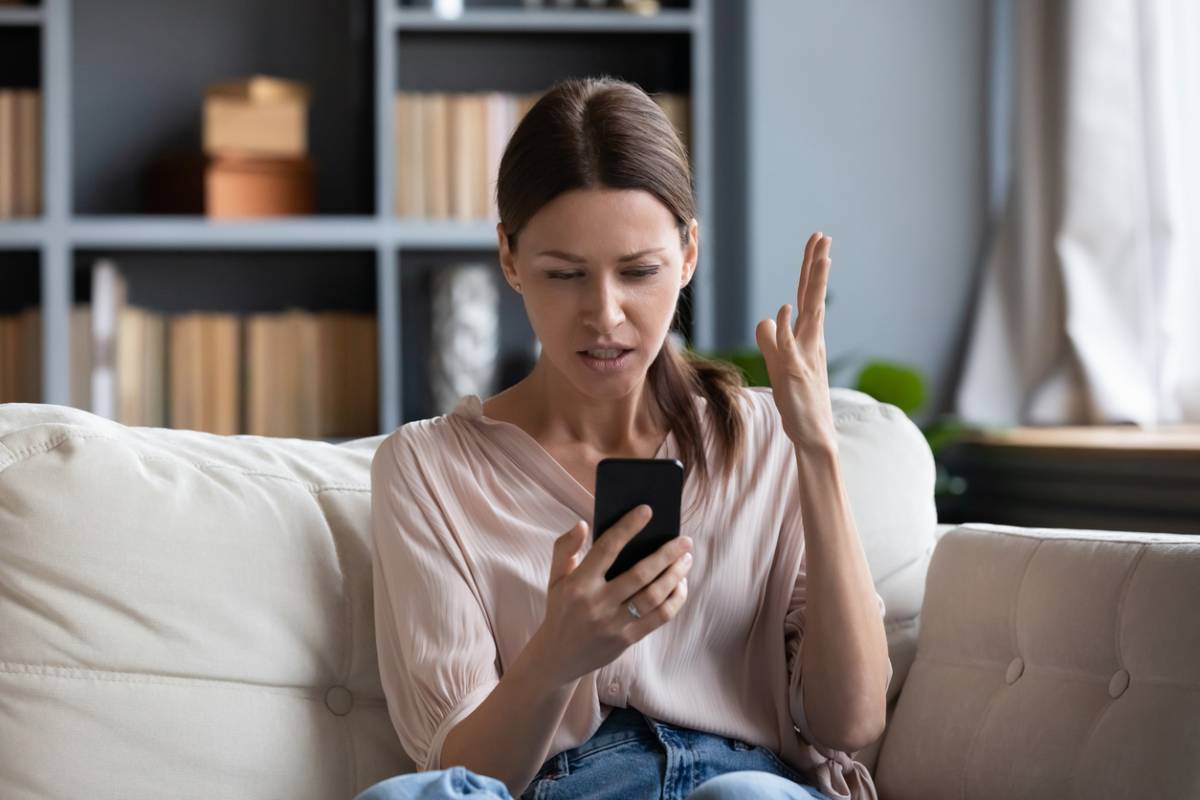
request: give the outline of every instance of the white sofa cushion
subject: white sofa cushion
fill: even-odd
[[[372,603],[368,468],[382,435],[336,446],[314,441],[127,427],[67,406],[13,404],[0,407],[0,785],[3,800],[93,797],[140,798],[348,798],[380,779],[413,769],[391,727],[378,677]],[[933,464],[921,434],[900,411],[848,390],[833,390],[842,467],[870,564],[891,619],[916,613],[924,562],[934,538]],[[895,659],[892,693],[898,691],[903,666]]]
[[[218,436],[195,432],[125,427],[77,410],[58,406],[9,405],[0,414],[0,730],[0,796],[8,800],[97,797],[347,798],[373,781],[410,768],[386,714],[376,660],[367,526],[370,460],[380,437],[341,447],[305,440]]]

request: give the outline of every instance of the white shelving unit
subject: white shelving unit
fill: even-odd
[[[371,106],[372,178],[361,205],[374,205],[368,213],[324,213],[306,218],[219,222],[197,217],[139,215],[119,208],[95,210],[93,201],[80,199],[81,172],[74,159],[80,154],[78,98],[74,95],[82,33],[76,24],[83,2],[44,0],[40,7],[0,9],[0,26],[36,27],[40,40],[40,70],[43,99],[43,217],[30,220],[0,220],[0,292],[5,283],[6,255],[23,251],[38,254],[43,331],[43,401],[58,404],[69,403],[68,323],[78,254],[99,252],[188,251],[349,251],[374,253],[379,349],[380,432],[388,432],[404,421],[405,389],[402,366],[402,277],[410,254],[471,252],[482,258],[496,256],[495,221],[405,220],[393,215],[393,96],[397,90],[425,90],[408,84],[400,66],[408,39],[432,36],[431,48],[461,47],[464,54],[485,36],[507,41],[517,37],[604,37],[609,50],[628,37],[655,36],[684,37],[688,63],[670,67],[686,73],[691,103],[691,145],[700,222],[711,219],[713,87],[709,0],[692,0],[688,8],[669,8],[654,16],[639,16],[616,10],[496,8],[469,8],[457,19],[440,18],[428,9],[402,7],[394,0],[360,0],[372,58],[362,87]],[[714,346],[712,271],[701,267],[692,285],[692,343],[701,350]],[[153,0],[124,0],[125,13],[136,2],[147,26],[168,7]],[[543,88],[568,75],[551,58],[538,62]],[[714,226],[705,224],[703,257],[714,252]],[[120,78],[98,75],[87,79],[118,92]],[[496,85],[471,85],[471,90],[508,90],[503,81]],[[216,3],[210,12],[216,16],[235,5]],[[649,91],[665,90],[639,81]],[[214,72],[212,80],[228,76]]]

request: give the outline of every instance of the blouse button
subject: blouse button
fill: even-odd
[[[612,695],[617,695],[620,690],[620,686],[619,682],[614,680],[609,685],[609,690]]]

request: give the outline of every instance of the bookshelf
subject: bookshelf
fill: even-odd
[[[185,2],[46,0],[32,6],[0,7],[0,38],[23,41],[24,67],[0,59],[0,70],[34,74],[42,93],[42,213],[34,218],[0,220],[0,310],[32,304],[41,309],[41,400],[54,404],[71,403],[69,321],[73,303],[88,301],[87,265],[96,258],[112,258],[136,276],[129,290],[165,311],[204,295],[203,306],[233,311],[278,307],[293,300],[308,308],[373,310],[378,328],[378,427],[364,435],[390,431],[403,422],[430,413],[422,377],[427,276],[443,264],[468,259],[496,262],[495,220],[396,217],[393,99],[397,92],[539,92],[559,79],[603,72],[637,82],[650,93],[686,93],[699,217],[705,226],[701,262],[712,259],[716,231],[705,222],[712,218],[713,84],[709,0],[669,0],[651,17],[608,8],[525,8],[520,0],[466,0],[462,16],[442,19],[425,3],[372,0],[331,4],[313,0],[189,0]],[[248,221],[213,221],[203,217],[145,214],[139,202],[140,173],[155,155],[199,143],[199,108],[206,84],[256,71],[302,81],[313,87],[309,146],[318,165],[318,209],[314,216]],[[685,335],[700,349],[715,346],[711,273],[702,265],[688,291]],[[501,291],[501,359],[534,344],[517,295]],[[285,261],[291,287],[272,295],[271,286]]]

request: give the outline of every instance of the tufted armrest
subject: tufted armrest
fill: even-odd
[[[1018,528],[971,524],[949,531],[939,540],[928,569],[917,649],[880,750],[875,779],[881,796],[887,800],[1005,796],[1026,798],[1111,797],[1195,797],[1200,787],[1200,585],[1200,536]]]

